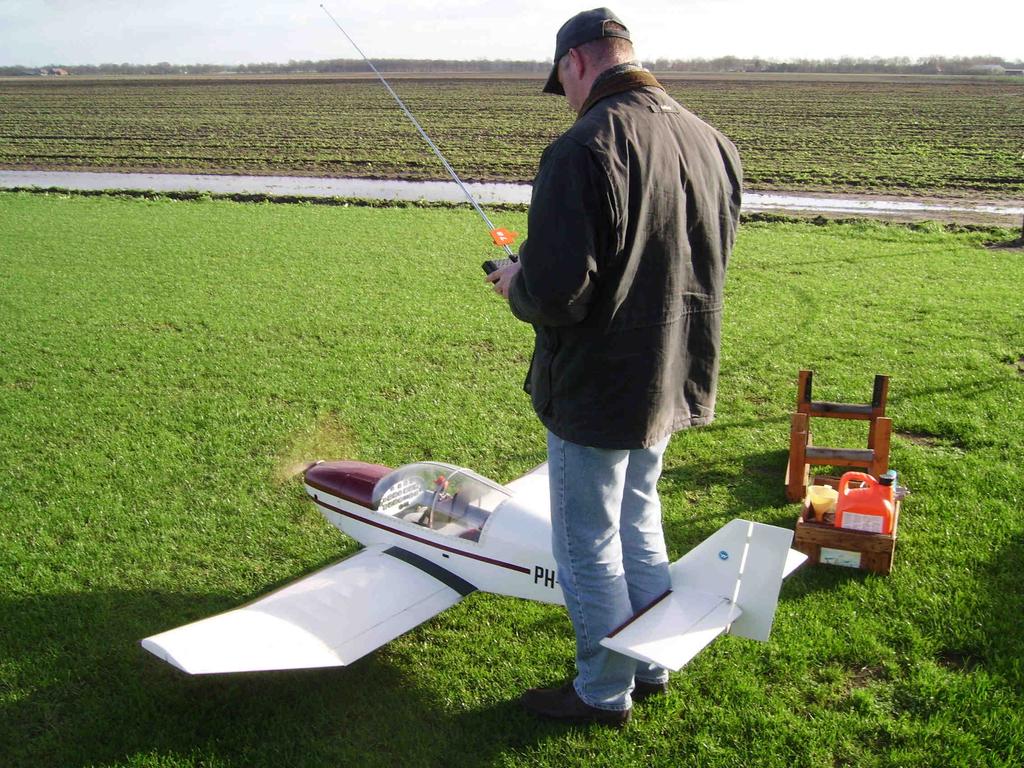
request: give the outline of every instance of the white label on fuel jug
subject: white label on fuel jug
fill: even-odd
[[[869,515],[845,512],[842,517],[842,528],[873,533],[882,533],[884,524],[884,518],[879,515]]]

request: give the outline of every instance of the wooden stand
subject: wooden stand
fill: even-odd
[[[826,465],[861,468],[876,478],[888,469],[891,429],[891,419],[884,417],[888,390],[888,376],[876,375],[871,403],[866,405],[812,401],[813,372],[804,369],[799,376],[797,410],[792,416],[789,460],[786,478],[786,493],[789,500],[795,502],[805,498],[811,465]],[[870,422],[866,449],[826,448],[813,446],[809,423],[811,417],[865,420]]]
[[[901,502],[896,502],[891,534],[880,534],[835,528],[832,524],[815,522],[809,499],[805,499],[804,505],[796,523],[793,547],[807,555],[809,565],[821,563],[856,568],[882,574],[890,574],[893,565]],[[838,478],[817,476],[813,479],[816,484],[838,485]]]

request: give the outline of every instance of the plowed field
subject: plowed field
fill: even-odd
[[[362,78],[77,79],[61,78],[0,80],[0,167],[15,168],[135,170],[418,179],[445,179],[445,171],[377,80]],[[744,157],[747,185],[753,188],[851,191],[1004,197],[1024,194],[1024,87],[1018,79],[917,78],[901,79],[785,78],[712,76],[664,79],[669,93],[734,139]],[[541,94],[538,79],[459,77],[394,78],[394,87],[461,175],[468,180],[531,181],[542,149],[571,123],[572,116],[562,99]]]

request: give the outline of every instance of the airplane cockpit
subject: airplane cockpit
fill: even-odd
[[[418,524],[444,535],[475,541],[479,540],[482,528],[494,511],[512,495],[506,488],[469,470],[440,462],[419,462],[398,468],[381,478],[375,485],[372,498],[374,508],[380,513]]]

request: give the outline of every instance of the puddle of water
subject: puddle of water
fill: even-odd
[[[746,211],[773,210],[793,210],[841,213],[903,213],[958,212],[984,213],[1009,216],[1024,216],[1024,207],[982,204],[956,204],[934,203],[911,200],[885,200],[832,197],[827,198],[777,194],[773,193],[745,193],[743,207]]]
[[[0,170],[0,188],[25,187],[57,188],[75,190],[148,190],[164,192],[197,191],[224,194],[260,194],[317,197],[345,197],[390,200],[464,202],[466,197],[454,182],[316,178],[307,177],[164,174]],[[883,200],[836,196],[806,196],[775,193],[745,192],[743,206],[745,212],[790,211],[871,215],[902,214],[918,215],[981,214],[1018,218],[1024,215],[1024,206],[982,203],[943,203],[908,200]],[[483,204],[508,203],[530,203],[531,185],[503,183],[466,183],[474,196]]]
[[[463,202],[467,198],[454,182],[263,176],[121,173],[103,172],[15,171],[0,170],[0,188],[23,187],[59,188],[82,191],[115,189],[172,192],[196,191],[224,194],[259,194],[319,197],[342,197],[389,200]],[[531,185],[500,183],[467,183],[466,185],[480,203],[530,203]]]

